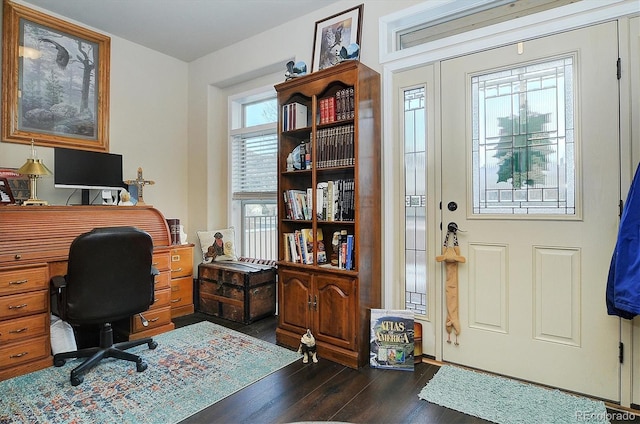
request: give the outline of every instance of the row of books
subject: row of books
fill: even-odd
[[[283,118],[282,121],[283,125],[282,130],[285,131],[290,131],[302,128],[309,127],[307,111],[307,106],[296,102],[282,105],[283,110],[282,111]]]
[[[350,87],[336,91],[335,96],[320,99],[319,104],[319,109],[320,119],[319,124],[325,124],[347,119],[352,119],[355,117],[354,96],[354,87]]]
[[[355,179],[339,179],[326,181],[318,182],[315,192],[315,205],[316,219],[324,221],[353,221],[355,218]],[[286,218],[294,220],[311,220],[313,216],[313,212],[314,208],[313,201],[314,190],[310,187],[305,190],[293,189],[283,191]]]
[[[299,220],[312,220],[312,196],[307,196],[311,189],[303,190],[290,189],[284,191],[285,214],[288,219]]]
[[[314,247],[317,251],[317,264],[320,265],[327,263],[326,251],[324,245],[323,234],[322,229],[318,228],[316,232],[316,238],[313,237],[313,230],[310,228],[305,228],[289,233],[283,233],[284,251],[284,260],[286,261],[304,264],[315,264],[314,253]]]
[[[316,204],[320,206],[316,210],[316,219],[324,221],[353,221],[355,218],[355,179],[341,179],[319,182],[317,183],[316,196]]]
[[[335,127],[319,129],[316,136],[317,154],[317,161],[316,166],[320,168],[355,165],[354,135],[354,124]]]

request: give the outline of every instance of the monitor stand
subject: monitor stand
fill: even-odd
[[[90,190],[88,189],[81,189],[81,204],[84,205],[90,205]]]

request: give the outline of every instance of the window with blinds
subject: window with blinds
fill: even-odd
[[[274,132],[265,134],[234,136],[232,142],[232,197],[236,200],[273,198],[277,190],[277,135],[274,127]]]
[[[263,259],[276,259],[277,251],[276,225],[277,221],[277,204],[276,200],[277,184],[277,104],[274,92],[272,88],[267,91],[262,91],[235,97],[230,103],[230,110],[233,128],[230,133],[231,155],[231,165],[230,170],[231,184],[232,222],[241,238],[241,256]]]

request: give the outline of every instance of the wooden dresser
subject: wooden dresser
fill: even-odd
[[[117,324],[117,330],[130,340],[171,330],[175,327],[171,320],[171,256],[170,233],[164,216],[153,207],[80,206],[4,206],[0,208],[0,381],[9,378],[51,366],[49,280],[53,275],[65,275],[70,244],[78,235],[98,227],[125,226],[134,226],[148,232],[152,237],[154,245],[154,265],[161,272],[156,278],[156,301],[145,315],[149,326],[143,326],[139,315]],[[115,264],[103,264],[106,268]]]

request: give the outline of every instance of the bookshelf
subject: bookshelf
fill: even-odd
[[[381,306],[381,207],[380,75],[358,61],[351,61],[276,85],[279,111],[278,158],[278,190],[281,196],[278,217],[278,288],[279,322],[276,334],[278,343],[297,349],[303,333],[310,328],[316,340],[319,356],[356,369],[368,363],[370,309]]]

